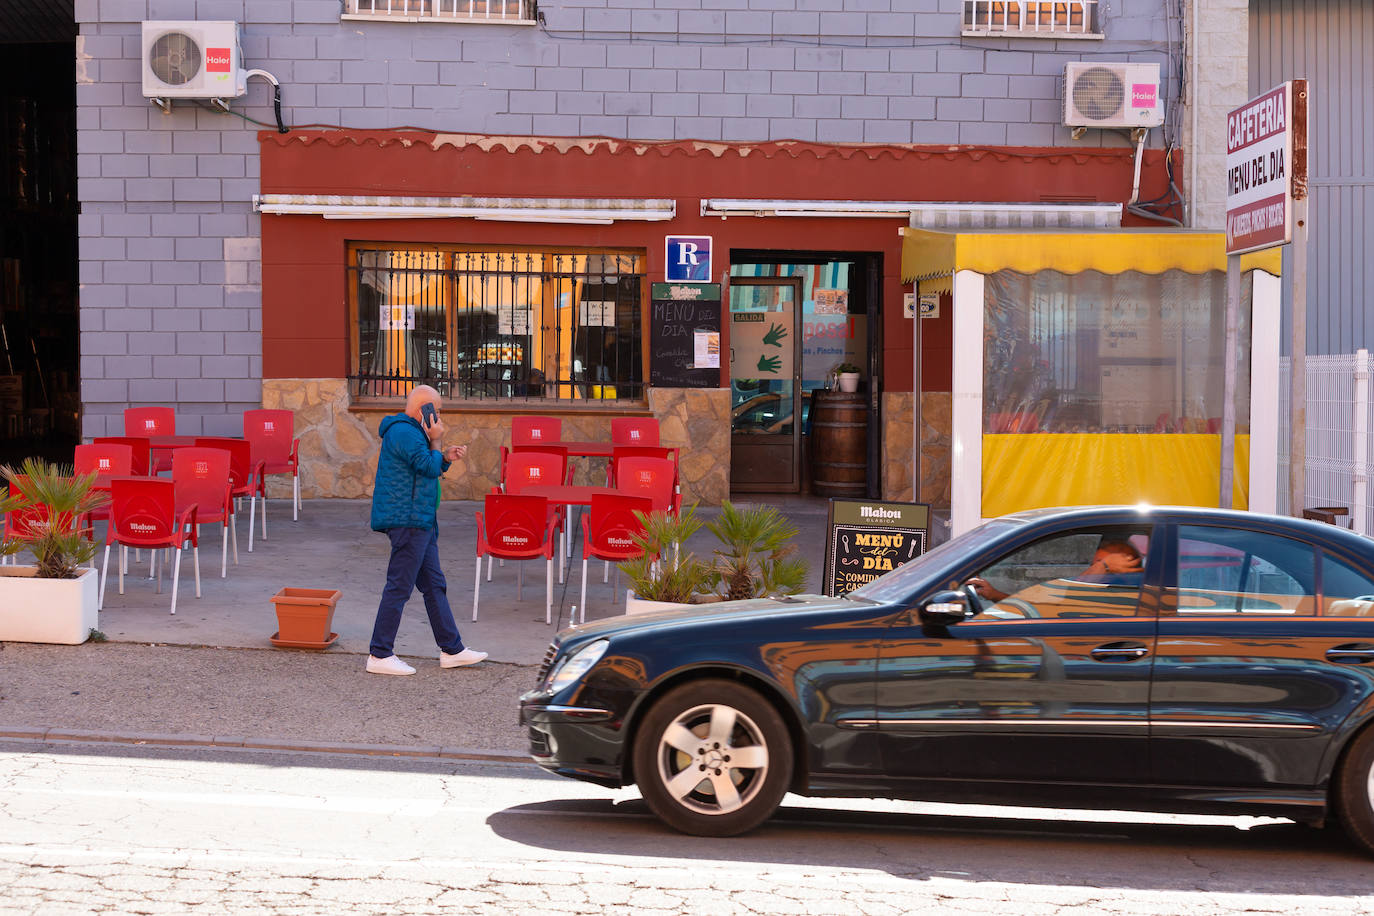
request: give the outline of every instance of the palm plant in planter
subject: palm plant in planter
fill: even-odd
[[[702,522],[695,517],[695,507],[690,507],[676,515],[661,511],[635,514],[643,521],[644,530],[632,536],[634,543],[644,551],[639,558],[621,562],[618,567],[629,579],[630,593],[627,597],[627,613],[693,602],[709,588],[710,568],[689,552],[683,552],[681,545],[702,527]]]
[[[97,625],[97,572],[92,568],[81,568],[94,557],[97,546],[81,533],[86,514],[104,505],[108,496],[93,489],[97,475],[74,476],[71,467],[26,458],[19,471],[7,466],[0,469],[9,491],[0,508],[19,517],[23,531],[20,537],[7,536],[0,546],[0,553],[10,555],[26,548],[34,555],[35,565],[0,567],[0,640],[77,644],[85,641]]]
[[[804,589],[809,570],[807,562],[796,555],[791,542],[798,529],[774,508],[762,505],[741,510],[726,500],[718,519],[704,524],[719,539],[721,547],[713,551],[713,561],[705,564],[677,547],[703,526],[690,508],[677,518],[661,511],[642,515],[646,529],[634,541],[646,551],[644,557],[619,564],[631,582],[631,600],[626,612],[656,609],[670,605],[750,598],[769,595],[798,593]],[[638,603],[644,600],[654,603],[648,606]]]
[[[727,601],[779,594],[795,594],[804,590],[809,570],[808,562],[795,554],[795,547],[790,543],[799,529],[771,506],[760,505],[741,510],[725,500],[718,518],[706,526],[722,542],[722,549],[714,550],[713,581],[718,591]]]

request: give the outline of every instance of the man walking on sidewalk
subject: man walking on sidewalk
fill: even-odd
[[[371,529],[387,534],[392,544],[386,580],[378,610],[366,670],[376,674],[409,675],[416,671],[394,654],[394,644],[404,605],[416,587],[420,589],[433,633],[440,652],[440,667],[448,668],[476,664],[487,657],[487,653],[464,647],[447,599],[446,582],[440,566],[437,543],[438,478],[467,451],[464,445],[441,446],[445,428],[439,416],[440,396],[431,386],[418,386],[409,393],[404,412],[385,418],[380,425],[382,444],[375,480],[371,516]]]

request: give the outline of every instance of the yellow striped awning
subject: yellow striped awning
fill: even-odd
[[[975,231],[944,232],[902,227],[902,282],[920,282],[921,292],[951,291],[953,273],[966,269],[987,275],[1006,268],[1027,274],[1049,269],[1072,275],[1086,271],[1116,274],[1132,271],[1156,275],[1173,269],[1195,274],[1226,269],[1225,236],[1223,232],[1139,229],[1027,232],[997,232]],[[1277,247],[1240,256],[1242,271],[1257,269],[1279,276],[1282,253]]]

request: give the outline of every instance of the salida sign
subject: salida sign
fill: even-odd
[[[1227,203],[1226,226],[1228,254],[1237,254],[1288,243],[1292,236],[1292,200],[1306,194],[1306,80],[1290,80],[1229,113],[1227,121]]]

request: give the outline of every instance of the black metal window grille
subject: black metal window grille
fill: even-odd
[[[623,252],[461,251],[358,247],[348,268],[348,284],[354,306],[355,350],[350,385],[354,397],[399,397],[418,384],[430,384],[446,397],[508,401],[642,401],[644,397],[641,316],[645,284],[643,255]]]

